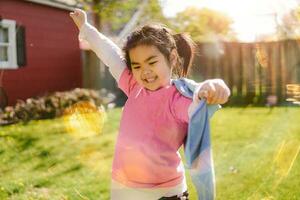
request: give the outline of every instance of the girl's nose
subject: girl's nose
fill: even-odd
[[[146,75],[151,74],[151,70],[147,69],[144,69],[143,71],[143,75]]]

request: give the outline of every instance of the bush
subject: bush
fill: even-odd
[[[58,117],[62,116],[65,109],[74,104],[81,101],[87,101],[96,106],[97,107],[101,106],[104,102],[106,93],[105,91],[100,92],[95,90],[77,88],[71,91],[61,92],[56,92],[40,97],[34,98],[30,98],[25,101],[19,99],[14,107],[8,105],[2,112],[0,109],[0,125],[6,125],[11,124],[19,122],[27,122],[31,120],[42,119],[46,119]],[[109,98],[113,98],[112,94],[108,94]]]

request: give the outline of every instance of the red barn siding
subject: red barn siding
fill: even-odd
[[[81,59],[79,45],[77,37],[78,33],[69,15],[69,11],[61,9],[46,6],[21,0],[0,0],[0,14],[3,19],[8,19],[15,20],[17,24],[25,26],[26,38],[26,49],[27,65],[22,68],[11,70],[5,70],[3,80],[3,85],[8,95],[10,105],[14,104],[17,99],[24,99],[35,96],[44,94],[48,92],[68,90],[73,88],[82,86],[82,78]]]

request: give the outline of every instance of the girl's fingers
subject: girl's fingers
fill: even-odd
[[[205,98],[207,99],[207,103],[212,104],[223,104],[227,102],[230,94],[230,90],[229,89],[224,82],[217,79],[215,80],[209,80],[204,82],[200,89],[198,93],[198,97],[201,98]]]
[[[210,97],[208,103],[211,104],[216,104],[217,101],[218,103],[218,100],[216,96],[216,93],[214,96]]]
[[[217,80],[208,80],[210,81],[205,81],[201,87],[198,93],[198,96],[201,100],[201,98],[205,98],[207,99],[207,103],[212,104],[223,104],[227,102],[230,94],[230,91],[224,82]]]
[[[223,95],[225,91],[225,90],[222,86],[218,86],[218,91],[216,95],[216,97],[215,104],[219,104],[217,103],[222,104],[224,101]]]
[[[79,13],[75,12],[71,12],[70,15],[73,16],[79,16]]]
[[[216,94],[215,98],[213,102],[213,104],[222,104],[224,101],[223,95],[225,91],[224,90],[223,88],[220,88]]]
[[[208,98],[208,94],[207,90],[200,90],[198,94],[199,99],[207,99]]]
[[[216,93],[217,89],[215,85],[211,82],[209,82],[208,87],[209,87],[209,91],[211,96],[215,93]]]
[[[216,92],[216,88],[213,83],[209,82],[207,85],[207,89],[208,93],[207,101],[210,105],[214,100],[215,94]]]
[[[198,93],[198,97],[201,99],[205,98],[206,99],[207,99],[208,104],[210,100],[211,102],[211,99],[215,91],[215,87],[211,84],[208,82],[206,83],[204,83],[200,89]]]
[[[227,92],[226,88],[224,88],[220,86],[219,87],[216,93],[213,101],[211,102],[214,104],[223,104],[227,102],[228,100],[228,90]]]
[[[75,16],[84,15],[84,11],[80,9],[76,9],[78,8],[74,9],[75,10],[70,13],[71,16]]]
[[[211,90],[208,103],[213,104],[221,103],[220,102],[222,97],[222,89],[221,87],[217,85],[213,85],[212,89]]]
[[[222,100],[223,100],[222,104],[226,103],[228,100],[228,95],[226,90],[225,89],[222,95]]]
[[[71,12],[70,14],[70,18],[71,16],[74,20],[74,17],[79,16],[75,14],[77,13]]]
[[[76,12],[84,12],[82,9],[76,8],[73,10]]]

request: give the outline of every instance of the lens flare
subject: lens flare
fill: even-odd
[[[274,186],[274,189],[279,185],[282,180],[288,176],[299,153],[300,149],[300,141],[292,140],[288,141],[284,141],[281,143],[279,148],[274,158],[275,174],[278,178]]]
[[[287,84],[286,87],[286,91],[288,98],[285,100],[288,101],[294,103],[292,104],[300,105],[300,84]]]
[[[106,118],[106,114],[104,110],[104,108],[98,108],[93,104],[89,102],[85,101],[83,102],[79,102],[73,105],[65,110],[63,116],[64,125],[67,133],[68,133],[77,138],[81,138],[93,136],[100,134],[102,131],[104,123]]]
[[[262,45],[258,44],[255,45],[256,53],[256,57],[258,62],[262,67],[267,68],[268,64],[268,59],[269,61],[268,54],[265,48],[262,47]]]

